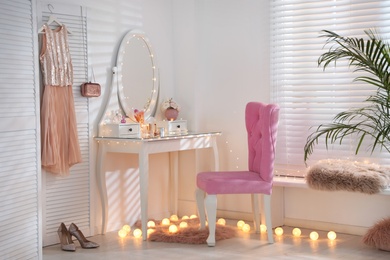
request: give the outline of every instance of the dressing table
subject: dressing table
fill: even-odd
[[[196,132],[186,131],[169,132],[161,137],[158,133],[142,132],[144,124],[137,122],[134,114],[135,110],[143,109],[146,122],[155,115],[158,100],[159,82],[155,59],[149,41],[143,32],[138,30],[132,30],[125,35],[119,47],[116,65],[113,69],[113,75],[109,98],[107,102],[103,116],[99,122],[98,129],[98,136],[94,138],[98,142],[97,165],[96,169],[98,189],[100,194],[102,206],[102,234],[105,234],[108,214],[108,203],[105,172],[105,159],[107,153],[129,153],[138,155],[142,233],[143,240],[147,240],[149,169],[149,155],[157,153],[169,153],[171,205],[171,214],[177,214],[178,200],[178,152],[186,150],[210,148],[213,152],[215,171],[219,166],[219,159],[217,145],[217,137],[222,134],[218,132]]]

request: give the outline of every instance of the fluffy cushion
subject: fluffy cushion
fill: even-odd
[[[306,182],[310,188],[321,190],[328,190],[332,191],[337,190],[341,190],[359,192],[370,194],[378,193],[387,188],[390,183],[390,168],[380,166],[376,164],[361,163],[345,160],[325,160],[320,161],[309,169],[306,176]]]
[[[381,250],[390,251],[390,218],[387,218],[382,220],[377,223],[367,231],[363,238],[363,241],[366,245],[371,246],[377,248]]]

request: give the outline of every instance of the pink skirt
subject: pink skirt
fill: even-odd
[[[82,161],[78,137],[75,111],[73,94],[71,86],[59,87],[61,86],[45,86],[42,100],[41,111],[41,163],[43,168],[48,171],[57,175],[64,176],[68,176],[70,167]]]

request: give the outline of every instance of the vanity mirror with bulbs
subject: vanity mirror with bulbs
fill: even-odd
[[[143,240],[147,238],[147,226],[149,158],[150,154],[169,152],[170,161],[170,195],[172,199],[170,210],[172,214],[177,214],[178,182],[178,152],[183,150],[211,148],[214,154],[214,170],[218,170],[219,164],[219,159],[216,140],[221,132],[191,132],[187,130],[187,124],[185,120],[164,121],[156,122],[155,115],[157,110],[160,85],[158,69],[153,51],[149,40],[145,33],[139,30],[131,30],[125,34],[118,49],[116,66],[112,70],[112,82],[107,103],[102,117],[98,126],[98,136],[94,138],[98,142],[97,165],[96,170],[98,186],[102,204],[102,234],[106,233],[106,228],[108,213],[108,202],[105,175],[105,159],[107,153],[129,153],[138,154],[138,160],[140,191],[141,217]],[[164,134],[160,133],[161,128],[166,130]]]

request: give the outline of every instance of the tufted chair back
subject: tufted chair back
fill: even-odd
[[[273,171],[275,156],[275,149],[277,132],[279,109],[278,105],[274,104],[265,104],[257,102],[251,102],[247,104],[245,112],[245,118],[248,142],[248,170],[254,172],[259,173],[262,180],[266,182],[272,182],[273,178]]]

